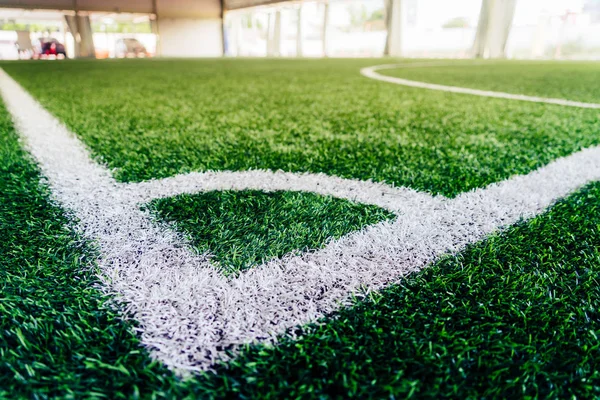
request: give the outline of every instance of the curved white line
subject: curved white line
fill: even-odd
[[[281,171],[255,170],[248,171],[232,171],[194,172],[186,174],[182,174],[167,178],[127,184],[127,190],[131,191],[132,196],[137,197],[139,203],[144,203],[156,198],[171,197],[184,193],[194,193],[221,190],[259,190],[267,192],[278,191],[302,191],[344,199],[364,204],[375,205],[393,212],[397,212],[408,203],[428,202],[432,200],[431,195],[423,193],[404,187],[395,187],[382,183],[341,178],[320,173],[294,173]]]
[[[600,104],[596,103],[588,103],[555,98],[549,98],[508,93],[482,90],[429,83],[382,75],[376,72],[380,70],[387,69],[406,68],[428,66],[426,67],[436,66],[451,65],[453,64],[437,64],[433,63],[421,64],[416,63],[412,64],[387,64],[363,68],[359,71],[365,77],[385,82],[411,87],[441,91],[462,94],[466,94],[485,97],[498,98],[522,101],[551,104],[572,107],[595,109],[600,109]]]
[[[118,184],[105,168],[93,162],[81,142],[0,69],[0,91],[29,150],[38,161],[57,200],[76,215],[81,234],[98,245],[102,257],[98,261],[106,291],[120,299],[128,314],[138,321],[141,340],[154,356],[171,368],[193,370],[209,368],[216,360],[225,358],[223,350],[256,340],[270,341],[287,328],[313,321],[349,303],[352,295],[381,288],[424,267],[441,255],[457,251],[498,229],[539,213],[559,198],[591,181],[600,179],[600,148],[588,149],[555,161],[535,172],[464,194],[452,200],[383,185],[314,175],[300,175],[260,171],[193,174],[137,184]],[[374,197],[392,194],[396,197],[387,205],[398,213],[396,221],[380,223],[331,242],[321,250],[270,261],[233,278],[224,277],[210,262],[208,254],[198,255],[188,250],[184,239],[171,230],[153,223],[139,207],[140,202],[159,196],[221,188],[308,188],[321,193],[373,202]],[[267,179],[263,182],[250,182],[251,179]]]

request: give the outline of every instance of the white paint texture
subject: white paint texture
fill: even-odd
[[[411,87],[441,91],[462,94],[466,94],[479,96],[531,102],[552,104],[564,106],[583,108],[600,109],[600,104],[596,103],[589,103],[553,98],[549,98],[516,94],[475,89],[443,85],[423,82],[410,80],[397,77],[388,76],[379,74],[377,71],[388,69],[410,68],[428,66],[456,66],[456,64],[451,64],[431,63],[427,64],[421,63],[407,64],[391,64],[368,67],[361,69],[361,74],[366,77],[377,80],[390,83]]]
[[[57,200],[77,217],[80,234],[98,245],[101,257],[98,261],[106,291],[121,302],[127,314],[138,321],[141,340],[154,356],[176,370],[208,369],[216,360],[225,358],[222,350],[255,340],[270,341],[288,328],[314,320],[349,303],[352,294],[379,289],[412,272],[418,271],[441,255],[457,251],[498,229],[539,213],[558,199],[589,182],[600,179],[600,148],[591,148],[555,161],[537,171],[461,195],[453,200],[377,183],[356,181],[317,174],[298,174],[262,171],[193,173],[160,180],[129,184],[116,182],[105,168],[93,162],[81,142],[0,69],[0,90],[28,149],[37,160]],[[209,262],[210,254],[196,255],[182,237],[165,226],[153,224],[148,215],[140,210],[140,205],[156,197],[223,189],[299,190],[329,195],[384,207],[398,214],[396,221],[380,223],[331,242],[321,250],[274,260],[232,278],[226,278]]]

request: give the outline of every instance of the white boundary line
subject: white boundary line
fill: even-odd
[[[172,197],[184,193],[194,193],[221,190],[242,190],[253,189],[267,192],[278,191],[300,191],[335,197],[365,204],[375,205],[393,212],[397,212],[408,202],[430,202],[431,195],[403,187],[395,187],[381,183],[340,178],[323,174],[303,173],[294,173],[279,171],[251,170],[249,171],[224,171],[182,174],[162,179],[128,184],[127,189],[141,204],[156,198]]]
[[[409,63],[405,64],[387,64],[363,68],[360,72],[365,77],[385,82],[406,86],[425,89],[487,97],[542,103],[581,108],[600,109],[600,104],[596,103],[588,103],[555,98],[549,98],[508,93],[482,90],[452,86],[415,81],[401,78],[388,76],[377,73],[377,71],[388,69],[443,66],[453,66],[453,64],[431,63],[416,63],[414,64]]]
[[[93,162],[82,143],[5,73],[0,70],[0,91],[29,150],[37,160],[57,200],[76,215],[79,233],[99,246],[101,257],[98,261],[106,291],[122,303],[126,312],[138,321],[141,340],[154,356],[170,367],[179,370],[208,369],[216,360],[225,358],[223,350],[254,341],[272,341],[284,330],[319,318],[349,303],[352,294],[379,289],[412,272],[418,271],[441,255],[457,251],[498,229],[539,213],[559,198],[589,182],[600,179],[600,148],[591,148],[555,161],[535,172],[464,194],[453,200],[380,184],[328,177],[321,174],[296,174],[261,171],[195,173],[135,184],[116,183],[106,168]],[[140,210],[140,204],[153,198],[212,190],[248,188],[270,190],[301,190],[341,197],[383,206],[397,212],[396,221],[380,223],[331,242],[321,250],[274,260],[230,279],[221,275],[209,261],[210,254],[198,255],[191,251],[182,237],[166,227],[153,224],[149,216]]]

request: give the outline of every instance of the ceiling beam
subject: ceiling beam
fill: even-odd
[[[101,12],[134,13],[155,14],[158,8],[158,16],[165,18],[186,18],[219,19],[222,13],[221,0],[0,0],[0,8],[7,8],[51,10],[68,11]]]
[[[294,1],[292,0],[224,0],[225,10],[233,10],[253,7],[260,6],[268,5],[277,3],[281,3],[289,1]]]

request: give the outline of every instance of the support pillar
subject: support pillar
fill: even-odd
[[[158,20],[158,9],[157,0],[152,0],[153,15],[150,20],[151,32],[155,35],[156,41],[155,55],[159,57],[162,56],[162,51],[161,44],[159,27]]]
[[[229,47],[228,40],[227,32],[225,24],[225,0],[220,0],[220,10],[221,32],[221,38],[222,56],[226,56],[229,50],[228,47]]]
[[[302,2],[298,4],[297,15],[297,24],[296,47],[296,56],[298,57],[302,57],[303,55],[303,51],[302,47],[303,41],[303,34],[302,30],[303,20],[302,11],[303,7],[303,3]]]
[[[325,0],[324,7],[324,13],[322,29],[322,49],[323,57],[328,57],[328,37],[329,15],[329,1]]]
[[[74,39],[74,52],[75,58],[95,58],[95,49],[93,41],[93,34],[91,26],[91,22],[89,16],[77,13],[76,15],[65,15],[65,20],[70,31]]]
[[[516,4],[516,0],[482,0],[482,3],[476,35],[472,50],[473,56],[479,58],[501,58],[506,56],[506,46],[512,25]]]
[[[272,13],[269,13],[267,19],[266,43],[266,53],[267,57],[272,57],[274,52],[273,49],[273,18],[274,20]]]
[[[223,0],[208,0],[204,1],[194,0],[144,0],[152,3],[153,12],[155,16],[155,24],[152,31],[158,35],[157,54],[163,57],[221,57],[227,49],[228,41],[228,33],[224,28],[223,22],[226,11]]]
[[[278,56],[282,56],[282,21],[281,10],[278,9],[275,13],[275,17],[273,37],[273,55]]]
[[[386,0],[386,19],[387,35],[384,56],[401,57],[402,55],[402,35],[403,15],[402,0]]]
[[[155,13],[154,18],[153,17],[150,21],[150,25],[152,34],[154,34],[156,39],[155,56],[159,57],[162,55],[161,46],[160,35],[158,26],[158,22]]]
[[[158,15],[158,28],[160,32],[160,54],[164,57],[221,57],[223,54],[221,20],[217,18],[213,19],[197,18],[171,18]]]

